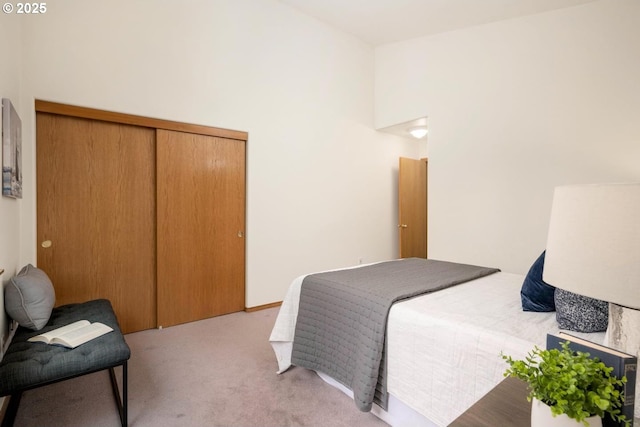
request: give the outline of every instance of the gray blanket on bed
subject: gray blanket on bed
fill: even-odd
[[[426,259],[412,258],[401,260],[385,262],[363,267],[309,275],[303,280],[293,346],[292,364],[325,373],[353,390],[356,406],[362,411],[370,411],[374,401],[385,410],[387,403],[386,382],[385,335],[388,312],[394,302],[455,285],[497,272],[498,269]]]

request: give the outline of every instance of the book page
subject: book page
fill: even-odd
[[[95,323],[84,326],[78,329],[74,329],[62,335],[55,338],[50,342],[54,343],[59,343],[69,347],[74,348],[82,344],[109,332],[113,330],[112,328],[96,321]]]
[[[53,338],[78,329],[86,326],[91,324],[88,320],[81,320],[72,323],[68,325],[55,329],[43,334],[37,335],[28,339],[29,342],[41,342],[50,343]]]
[[[633,357],[633,355],[628,354],[607,346],[592,342],[588,340],[561,331],[556,335],[558,336],[577,343],[580,343],[586,346],[596,349],[625,358],[629,357]]]

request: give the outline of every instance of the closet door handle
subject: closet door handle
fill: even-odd
[[[41,243],[42,248],[48,248],[52,246],[52,244],[51,240],[46,240]]]

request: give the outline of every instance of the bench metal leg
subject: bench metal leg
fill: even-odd
[[[127,427],[128,419],[127,409],[128,393],[128,384],[127,361],[122,364],[122,398],[121,398],[117,381],[115,374],[114,367],[108,368],[109,370],[113,392],[116,402],[122,427]],[[23,392],[19,391],[9,396],[9,403],[0,427],[13,427]]]
[[[109,368],[110,378],[111,378],[112,388],[118,409],[121,421],[122,427],[127,427],[128,419],[127,409],[128,391],[127,364],[126,360],[122,365],[122,400],[121,398],[116,377],[115,375],[114,368]]]
[[[9,398],[9,403],[7,407],[7,410],[4,417],[2,421],[1,427],[13,427],[16,415],[17,415],[18,407],[22,396],[22,392],[18,392],[10,396],[6,396]]]

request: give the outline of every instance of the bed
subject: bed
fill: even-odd
[[[531,312],[522,310],[520,295],[524,275],[496,272],[479,278],[395,303],[389,311],[386,328],[386,386],[389,398],[385,409],[373,404],[372,412],[393,426],[407,425],[416,426],[445,426],[449,424],[502,380],[506,365],[500,356],[502,352],[521,359],[535,346],[545,346],[546,334],[559,332],[554,312]],[[269,338],[278,363],[278,373],[283,374],[292,364],[292,355],[302,284],[307,274],[295,279],[290,286]],[[318,369],[318,374],[328,382],[352,396],[352,391]],[[604,333],[582,334],[571,332],[597,342],[603,343]]]

